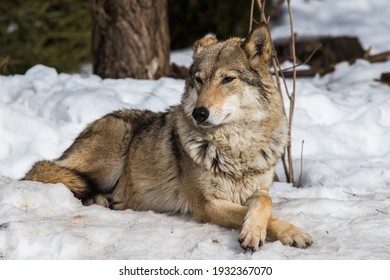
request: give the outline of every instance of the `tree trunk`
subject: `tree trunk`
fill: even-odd
[[[92,14],[93,21],[92,40],[93,72],[103,78],[121,78],[130,77],[142,79],[155,79],[169,74],[169,36],[168,25],[167,4],[167,0],[92,0]]]

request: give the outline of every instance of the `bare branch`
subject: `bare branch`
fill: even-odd
[[[273,44],[272,38],[271,37],[272,47],[272,52],[271,54],[273,67],[275,72],[275,76],[278,90],[284,105],[282,88],[281,84],[280,77],[282,77],[287,97],[289,98],[290,106],[289,111],[288,122],[289,132],[288,130],[289,143],[283,156],[282,155],[282,160],[287,182],[294,183],[294,176],[291,147],[291,137],[292,123],[295,103],[296,81],[296,66],[297,68],[295,49],[295,38],[293,28],[293,24],[292,13],[290,4],[290,0],[288,0],[289,15],[290,15],[291,34],[292,40],[291,38],[293,61],[293,67],[294,71],[293,75],[294,79],[293,87],[293,91],[290,95],[287,83],[276,54],[275,48]],[[256,0],[260,11],[260,18],[261,22],[268,24],[269,20],[265,16],[265,0]],[[283,111],[286,116],[286,111],[283,105]],[[251,23],[253,20],[251,18]]]
[[[297,68],[300,66],[301,66],[309,62],[313,56],[322,46],[322,44],[321,44],[317,46],[305,61],[298,64],[294,66],[289,67],[281,70],[282,72],[286,72],[292,69]]]
[[[281,76],[285,87],[286,95],[287,95],[290,100],[291,98],[291,93],[290,95],[286,79],[285,78],[284,73],[281,69],[281,67],[278,59],[276,58],[277,67],[278,67],[280,73],[280,77]]]
[[[289,176],[288,172],[289,168],[288,170],[288,165],[286,159],[286,154],[283,154],[282,157],[282,162],[283,166],[286,179],[287,183],[288,182]]]
[[[250,17],[249,27],[249,31],[248,34],[252,29],[253,18],[254,8],[254,0],[251,1]]]
[[[293,90],[291,96],[290,94],[290,99],[289,122],[289,137],[291,140],[291,134],[292,126],[294,111],[295,104],[296,90],[296,66],[295,43],[295,36],[293,26],[293,18],[291,6],[291,0],[287,0],[289,14],[290,20],[291,45],[292,49],[293,63],[294,68],[293,69]],[[290,140],[290,143],[287,148],[289,168],[289,182],[292,183],[294,182],[294,173],[293,169],[292,152],[292,144]]]
[[[294,184],[295,187],[300,188],[302,186],[303,170],[303,154],[304,140],[302,140],[301,147],[301,157],[300,174],[298,180],[296,184]]]
[[[267,25],[269,21],[267,19],[265,15],[265,6],[266,6],[265,4],[266,0],[257,0],[258,5],[260,13],[260,22],[263,23],[267,23]]]
[[[261,15],[261,22],[269,23],[269,19],[266,18],[265,13],[266,0],[262,0]]]
[[[280,95],[281,95],[282,100],[282,102],[284,98],[283,97],[281,86],[280,78],[279,73],[281,73],[281,71],[279,71],[275,70],[274,72],[275,78],[277,85],[278,90]],[[273,68],[278,70],[277,63],[278,65],[277,58],[274,48],[272,50],[272,60]]]

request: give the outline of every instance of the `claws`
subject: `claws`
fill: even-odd
[[[259,242],[258,246],[249,245],[252,243],[245,244],[247,243],[243,242],[245,241],[245,238],[239,238],[238,241],[239,242],[241,247],[247,252],[252,254],[256,251],[265,244],[264,243],[261,239]]]
[[[290,246],[298,248],[305,249],[309,247],[313,244],[313,241],[311,240],[309,241],[307,241],[303,243],[300,245],[295,241],[293,241],[293,242]]]
[[[284,245],[287,245],[293,247],[300,248],[304,249],[310,247],[313,243],[313,242],[310,236],[302,232],[294,232],[296,233],[290,235],[286,233],[284,236],[279,239]]]
[[[313,243],[312,239],[310,236],[299,230],[296,230],[296,228],[293,228],[288,231],[280,235],[278,239],[285,245],[298,248],[304,249],[310,247]],[[241,233],[238,239],[238,241],[243,249],[247,252],[252,254],[253,252],[258,251],[260,247],[264,245],[264,241],[260,238],[257,245],[256,242],[257,237]]]
[[[241,248],[245,250],[247,254],[248,253],[253,254],[254,250],[255,251],[257,250],[252,246],[250,246],[246,245],[246,246],[241,242],[239,240]]]

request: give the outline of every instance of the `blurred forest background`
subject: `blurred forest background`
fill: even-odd
[[[91,47],[92,17],[91,4],[90,0],[36,0],[32,1],[18,0],[1,0],[0,5],[0,74],[4,75],[17,74],[22,74],[33,65],[42,64],[56,68],[60,72],[78,72],[82,65],[91,63]],[[180,49],[191,46],[193,42],[205,34],[211,32],[216,33],[221,40],[233,36],[243,36],[248,32],[251,0],[221,0],[217,1],[203,0],[168,0],[168,9],[170,46],[171,50]],[[254,18],[258,18],[258,11],[255,6]],[[268,2],[281,2],[276,0]],[[273,20],[278,18],[273,16]]]

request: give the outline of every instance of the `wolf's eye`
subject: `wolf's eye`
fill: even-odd
[[[229,76],[222,79],[222,84],[226,84],[229,83],[235,79],[235,77],[231,77]]]
[[[202,79],[199,77],[197,77],[195,78],[196,82],[197,82],[202,85],[203,83]]]

